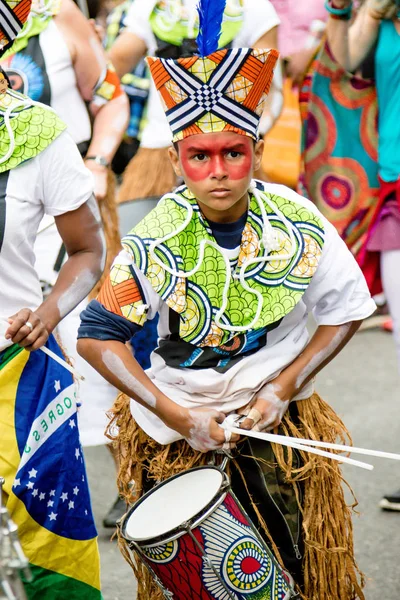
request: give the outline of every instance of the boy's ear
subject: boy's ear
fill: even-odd
[[[177,176],[178,177],[182,177],[182,173],[179,159],[179,155],[177,151],[174,146],[170,146],[168,149],[169,157],[174,171]]]
[[[254,169],[256,172],[259,168],[260,169],[263,156],[264,148],[264,141],[265,140],[261,139],[259,141],[255,143],[254,150]]]

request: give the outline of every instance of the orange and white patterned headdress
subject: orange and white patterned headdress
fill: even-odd
[[[265,50],[239,48],[218,50],[207,56],[195,56],[176,60],[152,58],[147,59],[154,82],[161,97],[173,136],[174,142],[196,134],[228,131],[258,139],[258,129],[266,98],[270,89],[275,65],[279,55],[276,50]]]
[[[31,9],[32,0],[0,0],[0,56],[10,47],[27,20]]]
[[[200,0],[198,8],[199,16],[199,34],[197,38],[198,55],[187,58],[173,59],[147,58],[153,80],[160,95],[173,135],[174,142],[196,134],[228,131],[258,139],[258,129],[266,98],[269,92],[273,77],[274,68],[279,55],[276,50],[262,50],[239,48],[218,50],[226,2],[226,0]]]

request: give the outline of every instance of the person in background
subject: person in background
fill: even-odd
[[[108,250],[107,267],[119,249],[119,232],[115,201],[114,179],[109,167],[124,134],[128,120],[128,100],[113,69],[109,66],[103,49],[87,20],[72,0],[50,1],[35,0],[27,23],[18,36],[13,47],[6,52],[0,62],[6,71],[14,89],[55,109],[65,121],[69,132],[85,161],[85,165],[94,179],[94,187],[102,218]],[[106,412],[114,402],[117,392],[79,357],[76,351],[76,344],[79,315],[89,300],[83,298],[81,303],[70,312],[57,328],[57,333],[64,351],[73,362],[77,370],[85,377],[80,386],[80,397],[82,405],[79,411],[79,423],[82,443],[85,447],[107,443],[104,432],[107,423]],[[52,288],[66,259],[67,250],[57,229],[53,215],[47,213],[40,225],[35,244],[36,266],[46,296]]]
[[[294,86],[299,85],[315,52],[315,48],[320,42],[326,26],[327,14],[324,5],[326,0],[309,0],[305,3],[301,3],[296,0],[271,0],[277,12],[281,22],[278,34],[279,47],[285,66],[285,73],[291,80]]]
[[[380,277],[393,323],[393,334],[400,368],[400,155],[398,151],[400,143],[400,125],[397,100],[400,92],[400,3],[393,0],[367,0],[360,9],[353,23],[350,22],[352,11],[352,2],[348,0],[331,0],[326,4],[330,16],[328,24],[328,38],[332,53],[343,68],[351,72],[357,71],[376,43],[375,62],[375,81],[379,115],[378,122],[378,151],[379,195],[376,202],[372,207],[372,216],[360,261],[367,276]],[[400,510],[400,491],[384,496],[380,504],[382,508],[390,510]]]
[[[18,529],[18,536],[29,563],[30,577],[24,580],[27,596],[30,600],[84,598],[101,600],[99,559],[95,528],[77,424],[77,386],[53,333],[59,322],[87,296],[100,277],[105,265],[105,246],[100,217],[93,191],[93,180],[64,124],[54,111],[13,90],[5,72],[0,68],[0,277],[0,474],[4,479],[5,507]],[[68,256],[50,293],[43,301],[39,277],[34,267],[34,243],[43,214],[52,215]],[[13,8],[20,23],[22,6],[27,2],[8,5],[8,17]],[[0,33],[9,32],[8,22],[0,15]]]
[[[301,142],[301,123],[299,103],[299,84],[302,80],[320,42],[325,29],[327,16],[324,6],[324,0],[311,0],[305,3],[301,3],[295,0],[270,0],[277,12],[281,22],[278,32],[278,42],[284,68],[284,102],[282,112],[274,127],[268,132],[266,139],[267,143],[265,149],[263,159],[263,168],[269,180],[287,185],[293,189],[297,189],[300,170]]]
[[[146,112],[150,86],[150,79],[148,69],[144,60],[141,60],[138,64],[132,71],[121,76],[121,85],[127,96],[129,101],[130,113],[129,123],[122,142],[115,155],[112,162],[112,169],[117,175],[121,175],[130,161],[136,153],[139,147],[141,133],[146,122]],[[127,0],[113,8],[107,17],[107,22],[103,44],[106,51],[109,52],[116,39],[124,29],[124,22],[128,12],[132,4],[132,0]]]

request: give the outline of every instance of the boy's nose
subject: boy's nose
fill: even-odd
[[[221,180],[225,179],[228,175],[226,167],[225,162],[222,157],[215,157],[212,167],[212,177],[217,178],[215,179]]]

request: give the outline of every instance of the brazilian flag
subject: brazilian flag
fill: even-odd
[[[30,563],[33,580],[25,585],[28,600],[101,600],[100,585],[100,570],[96,531],[91,506],[88,485],[77,424],[76,389],[70,373],[40,350],[30,353],[14,344],[0,353],[0,475],[6,479],[4,490],[8,497],[6,505],[12,519],[18,527],[18,535],[24,552]],[[60,356],[61,352],[54,338],[50,337],[47,347]]]

